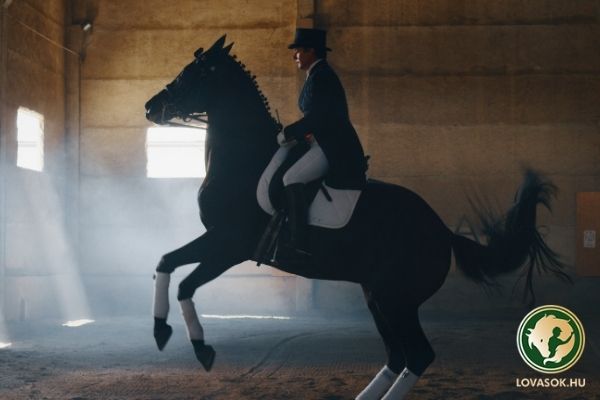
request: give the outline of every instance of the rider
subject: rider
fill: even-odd
[[[306,71],[306,79],[299,98],[299,107],[303,114],[301,119],[284,128],[283,132],[286,140],[307,140],[310,144],[310,150],[287,171],[283,178],[291,233],[290,246],[296,249],[297,255],[301,257],[307,255],[307,205],[305,199],[305,184],[325,175],[325,183],[332,188],[345,189],[362,189],[366,182],[366,159],[358,136],[349,118],[345,92],[338,77],[327,61],[327,52],[332,50],[326,46],[326,31],[318,29],[297,28],[295,34],[294,42],[287,47],[293,50],[293,57],[299,69]]]

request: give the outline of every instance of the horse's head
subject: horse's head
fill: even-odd
[[[230,59],[228,55],[233,44],[224,47],[225,35],[218,39],[206,52],[201,48],[194,53],[195,59],[183,69],[179,75],[161,91],[150,99],[145,106],[147,119],[158,124],[167,124],[170,120],[177,118],[188,120],[206,112],[210,106],[210,101],[216,94],[215,90],[222,75],[222,71]]]

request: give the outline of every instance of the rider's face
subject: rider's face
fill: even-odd
[[[303,70],[307,70],[313,63],[313,62],[317,60],[314,49],[310,48],[303,48],[299,47],[294,49],[293,57],[299,69]]]

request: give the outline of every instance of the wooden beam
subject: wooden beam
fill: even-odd
[[[4,314],[4,310],[6,287],[6,169],[6,145],[7,127],[5,115],[6,113],[6,96],[7,48],[6,9],[10,3],[5,1],[0,9],[0,315]]]
[[[297,19],[296,26],[299,28],[314,28],[315,14],[315,0],[298,0],[297,7]]]

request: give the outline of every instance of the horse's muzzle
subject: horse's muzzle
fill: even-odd
[[[146,114],[146,118],[150,121],[162,125],[168,122],[174,115],[167,115],[167,102],[169,95],[165,88],[163,90],[154,96],[145,104]]]

